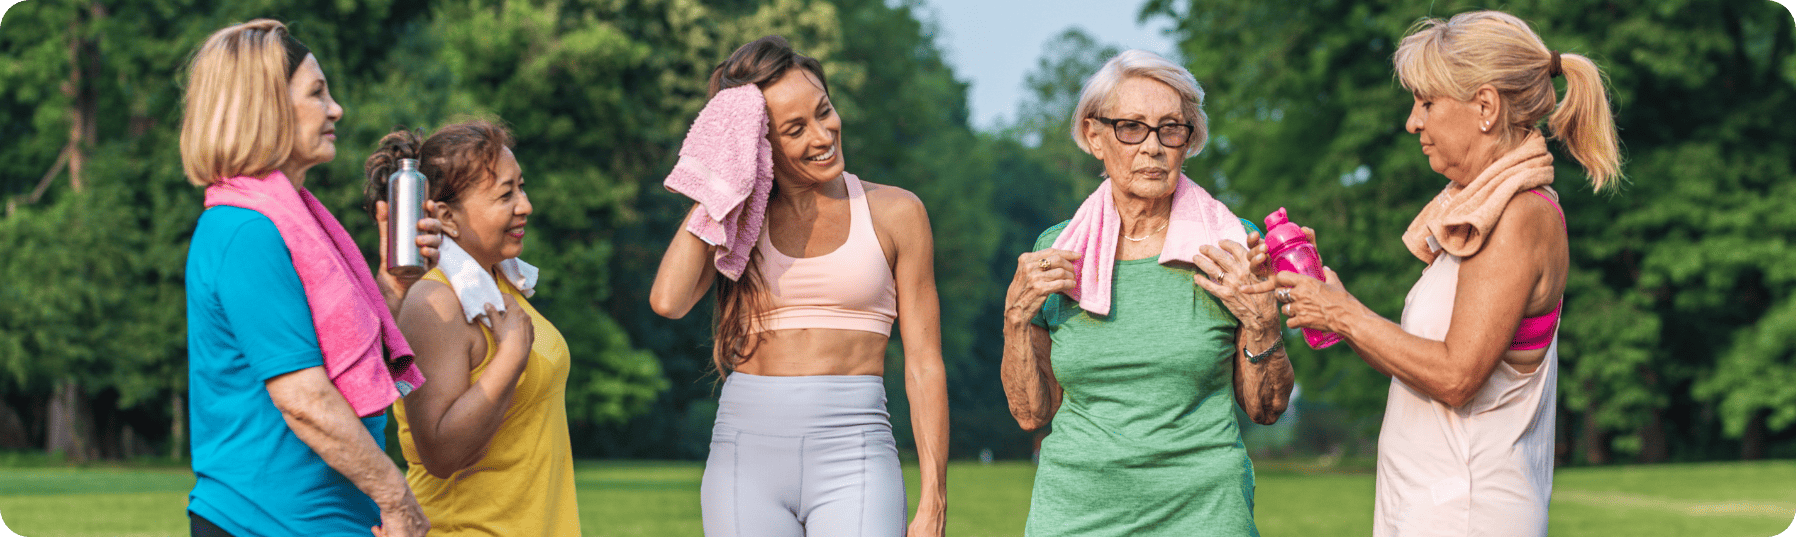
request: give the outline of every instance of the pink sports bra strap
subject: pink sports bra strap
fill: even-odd
[[[1537,188],[1529,191],[1545,200],[1554,207],[1561,217],[1562,225],[1565,225],[1566,221],[1566,217],[1562,207],[1557,202]]]
[[[1522,319],[1510,346],[1509,350],[1531,350],[1544,348],[1550,345],[1557,326],[1563,305],[1563,298],[1551,313],[1536,317]],[[1563,209],[1550,197],[1536,189],[1530,191],[1548,201],[1561,214],[1562,226],[1565,222],[1565,215]]]

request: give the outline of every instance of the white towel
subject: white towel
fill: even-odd
[[[472,322],[478,317],[488,328],[492,327],[492,321],[484,317],[486,304],[492,304],[497,311],[505,311],[504,301],[497,283],[489,271],[475,260],[452,239],[445,236],[440,249],[438,267],[447,278],[462,307],[467,321]],[[532,297],[540,270],[516,257],[499,262],[499,269],[506,279],[526,297]]]

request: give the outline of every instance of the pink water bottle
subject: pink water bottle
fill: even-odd
[[[1323,265],[1316,249],[1298,225],[1288,220],[1286,210],[1282,207],[1265,218],[1267,229],[1265,236],[1268,255],[1275,270],[1301,274],[1320,280],[1324,280]],[[1312,349],[1324,349],[1337,343],[1341,340],[1339,334],[1307,328],[1302,328],[1306,342]]]

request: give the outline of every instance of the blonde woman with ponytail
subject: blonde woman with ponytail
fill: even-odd
[[[1325,271],[1326,282],[1288,273],[1252,288],[1275,291],[1292,326],[1339,332],[1368,365],[1393,378],[1378,447],[1374,536],[1545,536],[1553,470],[1557,369],[1557,328],[1571,255],[1546,140],[1557,139],[1586,172],[1594,191],[1610,190],[1621,178],[1617,137],[1601,69],[1585,56],[1552,50],[1519,18],[1502,12],[1480,11],[1417,22],[1394,55],[1397,78],[1415,97],[1405,129],[1416,134],[1432,169],[1448,178],[1448,186],[1425,207],[1402,237],[1406,247],[1429,266],[1409,293],[1400,324],[1381,318],[1348,293],[1332,271]],[[1556,94],[1553,78],[1566,79],[1564,98]]]

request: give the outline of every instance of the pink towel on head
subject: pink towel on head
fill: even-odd
[[[224,205],[253,210],[273,221],[289,251],[307,297],[328,377],[359,417],[374,416],[426,381],[413,362],[414,355],[391,315],[362,253],[338,221],[305,189],[296,187],[278,170],[265,178],[235,177],[219,181],[206,189],[205,207]]]
[[[1108,315],[1118,240],[1121,236],[1120,217],[1115,207],[1111,183],[1107,178],[1078,209],[1052,247],[1082,254],[1076,273],[1077,286],[1067,291],[1067,296],[1078,302],[1081,308],[1095,315]],[[1239,219],[1224,205],[1182,173],[1172,196],[1171,218],[1158,262],[1163,265],[1179,262],[1191,264],[1203,245],[1217,245],[1226,239],[1245,245],[1247,234]]]
[[[679,153],[681,158],[664,182],[666,189],[688,196],[702,206],[687,221],[685,229],[712,245],[719,246],[714,261],[717,270],[733,281],[740,277],[755,246],[764,221],[767,202],[773,185],[771,145],[767,139],[768,121],[765,99],[757,85],[749,84],[719,91],[704,107],[690,128]]]

